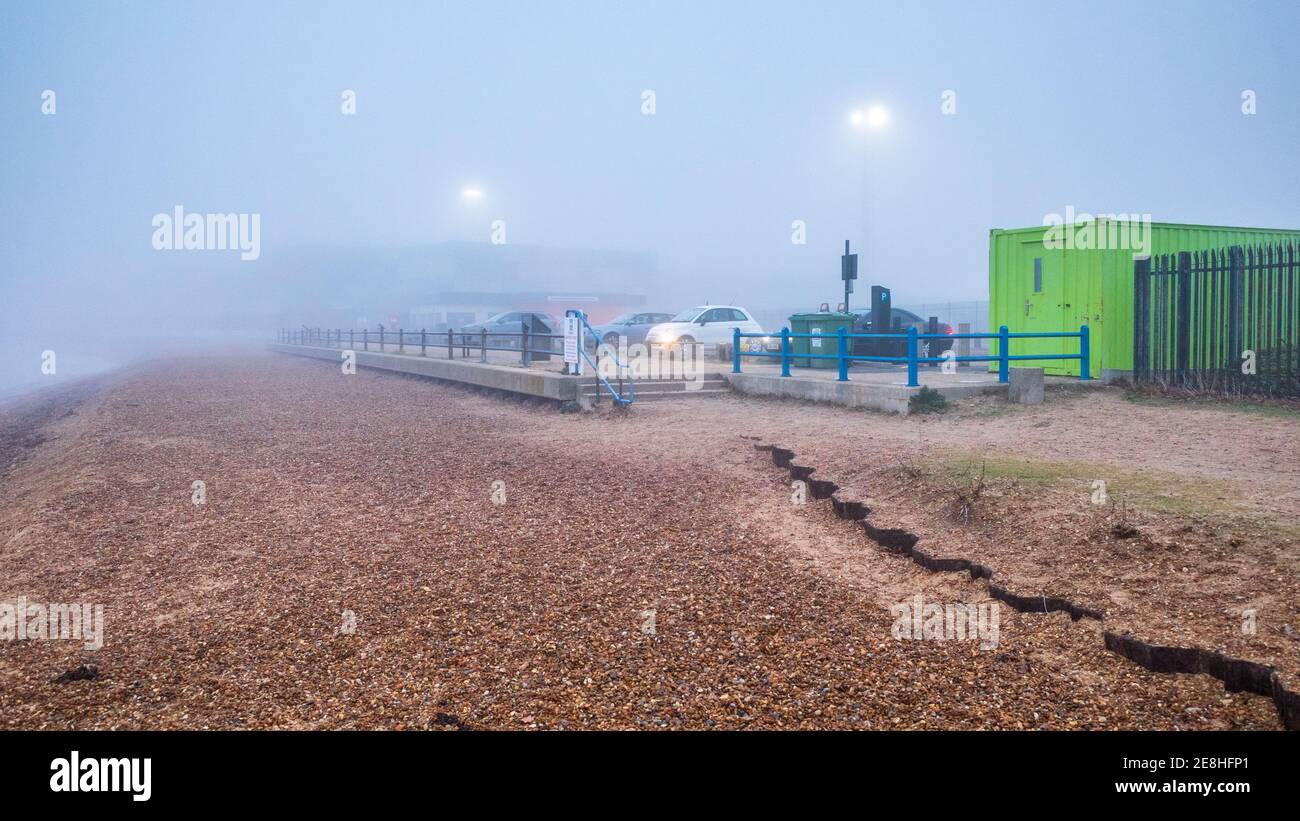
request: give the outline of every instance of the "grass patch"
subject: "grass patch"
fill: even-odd
[[[1194,515],[1209,516],[1258,515],[1253,511],[1246,511],[1236,504],[1239,494],[1234,486],[1227,481],[1185,477],[1170,473],[1145,471],[1140,473],[1088,462],[1033,460],[1011,457],[992,457],[958,454],[945,459],[939,466],[940,472],[953,481],[981,472],[988,480],[1006,479],[1033,486],[1076,486],[1080,494],[1090,494],[1093,482],[1100,479],[1106,482],[1107,493],[1123,499],[1132,506],[1158,512],[1185,516]]]
[[[1178,408],[1189,408],[1241,413],[1273,418],[1300,420],[1300,403],[1284,400],[1270,400],[1256,399],[1199,397],[1177,398],[1129,389],[1125,392],[1124,399],[1133,404],[1151,407]]]

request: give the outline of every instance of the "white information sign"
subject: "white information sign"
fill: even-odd
[[[564,321],[564,362],[577,365],[579,361],[579,349],[580,323],[578,318],[574,316],[565,316]]]

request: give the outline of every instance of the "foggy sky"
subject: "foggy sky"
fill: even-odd
[[[505,220],[510,243],[633,250],[657,255],[658,281],[645,284],[652,302],[671,310],[711,297],[757,306],[811,305],[838,297],[838,258],[845,238],[863,249],[861,282],[893,285],[895,303],[986,298],[988,229],[1036,225],[1069,207],[1088,212],[1150,213],[1156,221],[1300,228],[1300,58],[1295,47],[1300,11],[1295,3],[1118,2],[1078,3],[645,2],[371,3],[3,3],[0,10],[0,338],[38,351],[82,324],[147,333],[154,323],[197,330],[213,314],[265,310],[280,255],[301,245],[392,248],[452,240],[488,241],[492,220]],[[245,263],[229,252],[160,252],[151,248],[152,217],[181,204],[187,211],[260,214],[262,257]],[[888,107],[891,123],[877,133],[851,127],[849,112],[872,102]],[[794,219],[807,225],[807,245],[790,243]],[[356,91],[356,115],[340,113],[343,91]],[[1255,92],[1258,113],[1242,115],[1242,91]],[[45,89],[56,92],[57,114],[41,114]],[[956,115],[940,113],[945,90],[956,92]],[[655,114],[641,113],[646,89],[655,92]],[[461,197],[467,185],[484,192],[476,203]]]

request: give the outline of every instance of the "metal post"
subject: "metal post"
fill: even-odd
[[[381,323],[379,326],[379,348],[381,353],[385,352],[385,340],[384,327]]]
[[[1009,331],[1006,325],[1001,325],[999,331],[999,383],[1007,383],[1009,380]]]
[[[918,349],[918,344],[917,331],[915,325],[909,325],[907,332],[907,355],[908,387],[915,387],[919,386],[917,357]]]
[[[1191,325],[1192,283],[1193,273],[1191,252],[1183,251],[1178,253],[1177,306],[1177,367],[1179,372],[1178,379],[1181,383],[1186,383],[1190,376],[1191,356]]]
[[[421,346],[421,357],[426,356],[426,350],[427,342],[426,329],[422,328],[420,332]]]
[[[1149,371],[1150,341],[1149,311],[1150,303],[1149,285],[1150,285],[1152,261],[1150,256],[1134,259],[1134,324],[1133,374],[1135,382],[1144,381]]]
[[[788,327],[783,327],[781,331],[781,377],[790,377],[790,333]]]
[[[363,346],[364,350],[368,351],[368,328],[363,328]]]
[[[848,381],[848,369],[849,361],[847,357],[847,338],[845,328],[841,325],[838,329],[838,358],[839,372],[838,381]]]
[[[481,329],[480,352],[480,363],[487,363],[486,331],[485,327]]]
[[[1231,246],[1229,250],[1229,264],[1227,309],[1228,319],[1228,354],[1225,362],[1219,367],[1232,367],[1239,364],[1243,355],[1244,343],[1244,313],[1243,304],[1245,272],[1245,255],[1241,246]]]
[[[399,354],[404,352],[404,331],[399,327]]]
[[[349,338],[350,340],[349,344],[349,348],[355,351],[354,337],[355,331],[354,329],[349,329]]]
[[[530,366],[531,361],[529,349],[529,321],[524,319],[521,323],[522,327],[521,346],[521,364],[526,368]]]
[[[1080,375],[1080,380],[1088,380],[1091,378],[1090,373],[1090,333],[1088,325],[1085,324],[1080,327],[1080,354],[1081,358]]]
[[[740,346],[741,333],[739,328],[733,328],[733,335],[732,366],[732,373],[741,373]]]

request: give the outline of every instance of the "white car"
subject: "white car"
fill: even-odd
[[[705,305],[690,308],[679,313],[669,321],[653,326],[647,334],[646,341],[652,345],[670,345],[699,343],[711,345],[732,342],[734,329],[739,328],[742,333],[764,333],[761,325],[755,321],[747,310],[733,306]],[[742,343],[751,341],[743,338]]]

